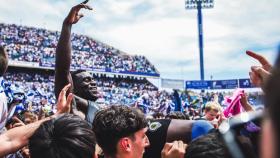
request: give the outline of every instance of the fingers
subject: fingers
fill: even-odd
[[[269,72],[265,70],[261,67],[257,66],[252,66],[251,69],[252,71],[258,74],[263,78],[265,78],[269,73]]]
[[[270,71],[272,67],[272,65],[268,62],[266,58],[261,55],[258,54],[248,50],[247,49],[246,54],[257,60],[261,63],[263,67],[266,71]]]
[[[90,10],[94,9],[88,5],[87,5],[83,3],[80,3],[82,4],[78,4],[77,6],[73,7],[78,11],[82,8]]]
[[[23,123],[15,123],[14,125],[13,123],[13,128],[22,126],[26,125]]]
[[[70,83],[66,85],[62,90],[66,92],[70,87],[72,85]]]
[[[57,100],[61,100],[66,94],[66,93],[71,86],[70,82],[69,84],[64,87],[61,91],[59,95],[59,99]]]
[[[80,4],[85,4],[90,0],[85,0],[85,1]]]
[[[186,146],[187,145],[182,142],[184,141],[179,140],[181,141],[174,141],[173,145],[169,153],[172,154],[172,153],[178,155],[175,157],[183,157],[185,153]]]
[[[73,99],[74,95],[71,93],[70,93],[67,98],[66,105],[66,112],[68,112],[69,114],[71,107],[71,103]]]
[[[248,50],[247,49],[246,54],[257,60],[263,65],[269,64],[269,62],[262,56],[258,54]]]
[[[20,119],[15,116],[12,118],[16,123],[23,123],[24,124]]]
[[[164,146],[163,150],[162,151],[162,152],[166,152],[166,153],[172,148],[173,144],[174,143],[166,143]]]

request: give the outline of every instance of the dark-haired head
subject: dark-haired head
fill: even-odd
[[[143,113],[138,110],[138,109],[125,106],[112,106],[108,108],[103,110],[102,110],[97,113],[93,122],[93,130],[95,134],[97,142],[102,149],[106,155],[114,157],[117,153],[117,147],[118,143],[121,139],[125,137],[130,137],[133,141],[134,139],[134,134],[146,128],[147,126],[147,122],[145,118]],[[145,139],[147,139],[146,136]],[[142,139],[145,137],[141,138]]]
[[[95,141],[94,134],[89,125],[86,121],[77,116],[70,114],[65,114],[53,119],[45,122],[36,130],[34,134],[30,139],[29,144],[30,154],[32,158],[93,158],[95,153]]]
[[[186,150],[185,158],[229,158],[231,157],[221,137],[218,132],[219,131],[213,130],[211,132],[206,135],[199,137],[191,142],[188,146]]]

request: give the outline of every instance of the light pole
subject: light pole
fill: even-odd
[[[198,13],[197,15],[198,21],[198,27],[199,39],[199,43],[200,61],[200,74],[201,80],[204,80],[204,66],[203,49],[203,33],[202,16],[202,9],[207,8],[213,8],[214,6],[214,0],[185,0],[185,8],[188,9],[197,9]]]

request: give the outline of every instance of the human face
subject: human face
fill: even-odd
[[[82,98],[94,101],[97,100],[98,96],[97,88],[96,83],[93,79],[91,74],[87,72],[83,72],[76,74],[76,80],[72,82],[76,83],[74,89],[75,87],[75,92],[76,92],[78,96],[82,97]]]
[[[205,115],[205,116],[208,121],[212,121],[217,117],[218,113],[217,111],[211,109],[211,110],[206,112]]]
[[[132,146],[133,156],[131,157],[136,158],[142,158],[145,151],[145,148],[149,146],[150,144],[148,137],[147,138],[146,133],[148,129],[149,128],[144,128],[138,131],[134,134],[134,140],[132,142]]]

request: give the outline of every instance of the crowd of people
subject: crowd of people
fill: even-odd
[[[207,93],[203,92],[194,98],[190,92],[184,93],[175,90],[171,93],[160,91],[144,79],[136,82],[132,79],[114,78],[109,78],[105,76],[95,76],[85,70],[70,71],[72,56],[70,37],[72,25],[77,23],[83,16],[78,13],[82,9],[93,10],[86,4],[89,0],[86,0],[72,8],[63,23],[61,34],[56,47],[55,62],[55,75],[39,74],[27,74],[19,72],[12,72],[6,73],[8,66],[8,57],[5,48],[0,46],[0,157],[17,158],[129,158],[241,158],[249,157],[276,158],[280,156],[279,145],[280,120],[279,116],[280,92],[280,51],[274,67],[262,56],[249,50],[245,53],[260,62],[261,66],[252,66],[249,73],[252,83],[262,89],[265,101],[263,109],[255,109],[244,90],[236,89],[230,96],[226,96],[222,93]],[[16,106],[30,93],[22,90],[27,90],[28,85],[37,93],[45,95],[49,93],[55,97],[55,104],[52,108],[50,113],[45,114],[43,108],[37,113],[28,108],[19,113],[15,113]],[[99,104],[99,99],[109,97],[108,100],[116,100],[112,102],[108,102],[109,106]],[[134,98],[135,102],[127,105],[123,103],[124,98]],[[12,83],[8,83],[4,80],[11,80]],[[39,107],[45,104],[40,102]],[[128,90],[123,93],[123,89]],[[114,96],[118,94],[123,96]]]
[[[138,79],[134,79],[130,77],[106,77],[106,75],[99,75],[93,74],[93,78],[95,79],[99,93],[97,103],[106,106],[115,105],[119,104],[129,106],[131,107],[136,106],[142,110],[145,113],[149,115],[154,115],[154,113],[161,113],[166,115],[175,110],[175,105],[174,92],[172,91],[160,90],[144,78]],[[8,71],[4,77],[6,81],[5,84],[8,90],[24,94],[25,96],[21,103],[18,106],[17,112],[21,112],[28,108],[34,112],[39,112],[41,108],[50,110],[52,111],[48,111],[52,113],[56,110],[54,106],[56,101],[54,93],[54,76],[50,74],[44,74],[44,71],[40,73],[35,73],[31,71],[19,72]],[[198,93],[191,91],[180,91],[180,96],[182,111],[188,114],[195,110],[197,115],[208,101],[213,101],[215,97],[218,98],[219,104],[223,107],[225,107],[224,101],[224,97],[233,95],[233,92],[210,92]],[[250,93],[247,93],[249,102],[255,107],[262,107],[261,98],[261,94],[257,92]],[[13,99],[13,95],[9,95],[11,100]]]
[[[72,34],[71,38],[73,51],[74,51],[72,58],[72,64],[71,66],[77,69],[100,70],[110,72],[119,72],[147,74],[154,74],[158,75],[158,73],[154,66],[143,56],[139,55],[130,55],[123,53],[116,49],[110,46],[104,44],[84,35]],[[6,47],[8,54],[10,59],[16,61],[35,62],[40,64],[40,66],[47,67],[54,67],[55,49],[59,39],[60,33],[56,31],[50,31],[45,29],[41,29],[30,27],[20,26],[12,24],[6,24],[0,23],[0,45]]]

